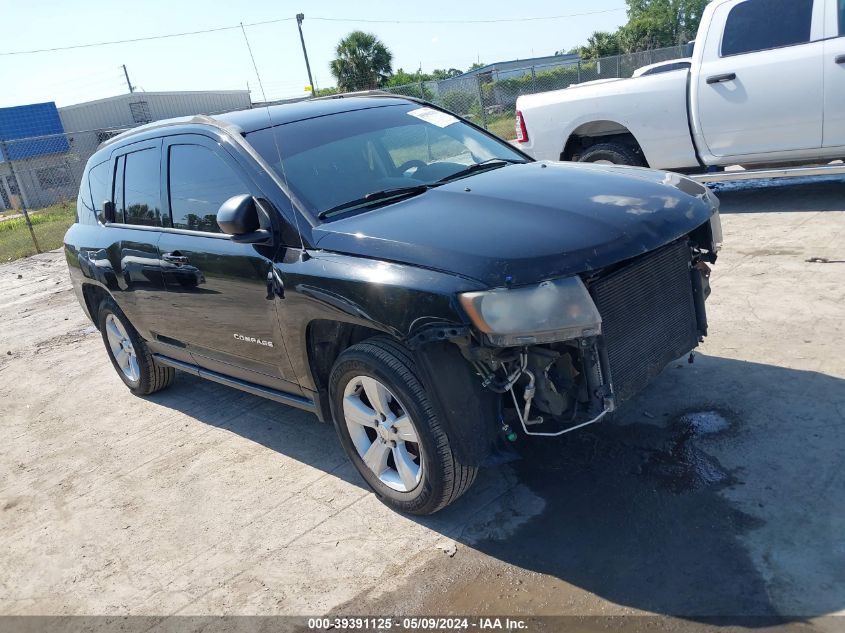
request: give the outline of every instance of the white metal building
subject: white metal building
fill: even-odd
[[[57,108],[51,103],[0,109],[0,143],[5,143],[0,149],[0,208],[19,208],[23,203],[29,208],[39,208],[64,200],[75,200],[85,164],[101,142],[126,129],[157,120],[200,114],[212,114],[251,108],[250,92],[246,90],[229,91],[138,92]]]
[[[143,92],[136,92],[59,108],[59,114],[65,133],[73,135],[72,148],[86,160],[99,144],[122,130],[158,120],[198,114],[212,114],[251,108],[250,92],[246,90],[227,91]]]

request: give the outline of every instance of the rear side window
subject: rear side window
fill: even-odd
[[[89,170],[88,179],[88,186],[85,192],[81,192],[82,200],[85,206],[95,211],[101,222],[104,222],[103,213],[103,203],[111,198],[110,194],[111,188],[111,181],[110,162],[106,161],[95,166]]]
[[[813,6],[813,0],[748,0],[733,7],[729,13],[722,42],[722,57],[806,43],[810,41]]]
[[[177,228],[217,233],[221,232],[216,221],[217,211],[224,202],[234,196],[249,193],[248,188],[222,157],[205,147],[197,145],[174,145],[169,148],[169,181],[170,203],[173,227]]]
[[[124,199],[123,195],[124,187],[124,177],[125,155],[120,155],[115,162],[113,200],[115,207],[115,221],[119,223],[124,223]]]
[[[160,170],[159,151],[152,148],[135,152],[125,155],[125,160],[123,184],[123,210],[125,223],[152,226],[163,226],[160,202]],[[118,200],[116,187],[115,197],[117,206]]]

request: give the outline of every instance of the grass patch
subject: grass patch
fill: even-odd
[[[76,206],[71,203],[62,203],[29,213],[34,232],[42,252],[55,249],[62,245],[65,232],[75,220]],[[0,221],[0,262],[10,261],[35,254],[36,250],[25,219],[21,217]]]
[[[507,114],[489,118],[487,124],[488,131],[507,141],[516,139],[515,120],[515,114]]]

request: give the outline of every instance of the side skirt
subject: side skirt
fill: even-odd
[[[301,396],[290,394],[268,387],[255,384],[220,373],[205,369],[193,364],[181,361],[159,354],[153,354],[156,361],[160,363],[202,378],[206,379],[287,405],[292,406],[318,415],[317,407],[314,401]]]

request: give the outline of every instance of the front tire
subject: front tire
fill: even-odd
[[[108,355],[118,375],[134,395],[143,396],[159,391],[169,386],[175,378],[175,372],[173,368],[161,365],[156,362],[144,341],[111,297],[102,301],[98,311],[98,323]]]
[[[450,445],[418,376],[415,363],[407,349],[393,339],[379,336],[350,347],[339,356],[331,373],[329,386],[333,419],[341,444],[352,462],[370,487],[385,504],[397,511],[420,515],[432,514],[453,502],[465,492],[475,480],[477,469],[460,464],[454,458]]]
[[[608,164],[638,166],[646,166],[643,157],[636,152],[631,146],[621,143],[607,142],[609,143],[599,143],[590,147],[581,154],[579,158],[579,162],[588,162],[600,164]]]

